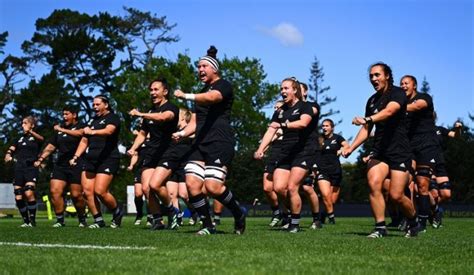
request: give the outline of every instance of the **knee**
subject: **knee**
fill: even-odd
[[[105,196],[107,192],[108,191],[103,188],[97,187],[94,190],[94,194],[99,197],[101,197],[101,198]]]
[[[299,185],[297,184],[289,184],[288,188],[288,192],[293,195],[294,195],[294,194],[299,192]]]

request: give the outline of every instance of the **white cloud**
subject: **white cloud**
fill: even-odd
[[[284,46],[288,47],[292,47],[301,46],[304,40],[302,33],[298,29],[297,27],[290,23],[283,22],[270,29],[263,27],[257,28],[264,33],[279,40]]]

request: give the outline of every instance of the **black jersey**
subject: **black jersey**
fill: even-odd
[[[377,93],[371,96],[367,102],[365,116],[367,117],[376,114],[387,106],[389,102],[395,102],[399,104],[400,108],[397,113],[393,115],[384,121],[377,122],[375,123],[374,146],[373,151],[379,155],[403,157],[410,155],[410,147],[407,133],[406,116],[407,98],[405,93],[400,87],[393,86],[390,90],[384,93]]]
[[[306,114],[312,117],[314,116],[311,105],[303,101],[299,101],[291,107],[285,104],[278,110],[274,112],[273,116],[271,121],[279,123],[287,123],[300,120],[301,115]],[[310,135],[311,131],[306,130],[307,128],[301,130],[299,129],[293,129],[283,128],[283,138],[281,143],[281,147],[285,152],[292,151],[297,151],[302,150],[305,146],[307,142]],[[317,143],[317,140],[314,140],[314,143]]]
[[[447,146],[447,142],[449,137],[449,132],[450,132],[447,128],[440,126],[435,126],[436,132],[435,131],[437,139],[437,140],[442,149],[442,150],[446,150]]]
[[[221,102],[210,105],[201,105],[195,104],[194,111],[196,114],[196,136],[195,140],[198,144],[218,141],[222,142],[226,142],[234,144],[235,140],[234,139],[233,131],[230,124],[230,118],[233,101],[233,92],[231,84],[227,81],[222,78],[211,84],[207,84],[199,93],[205,93],[215,89],[220,92],[223,98]]]
[[[327,167],[336,168],[340,168],[340,162],[338,154],[338,151],[342,148],[342,144],[345,140],[342,136],[335,134],[328,138],[325,136],[321,146],[321,165]]]
[[[150,113],[163,113],[169,111],[173,113],[174,115],[173,119],[166,121],[159,121],[148,119],[144,119],[140,128],[147,133],[146,134],[150,133],[150,139],[148,143],[147,141],[147,146],[154,148],[164,148],[168,147],[172,140],[172,134],[177,131],[177,126],[179,118],[179,110],[177,106],[168,101],[160,106],[153,106],[149,112]]]
[[[305,103],[309,105],[313,112],[312,107],[313,108],[317,109],[316,114],[312,112],[312,116],[311,114],[312,119],[310,123],[303,131],[304,131],[303,136],[305,136],[306,141],[305,148],[313,148],[318,149],[320,148],[318,139],[319,133],[318,125],[320,113],[320,107],[318,103],[314,102],[307,102]]]
[[[56,161],[56,165],[65,166],[69,166],[69,162],[73,157],[79,144],[82,137],[75,137],[59,131],[54,133],[49,142],[52,145],[56,147],[58,153],[58,157]],[[73,125],[61,125],[61,129],[62,128],[69,130],[76,130],[84,128],[84,124],[80,123],[77,123]]]
[[[172,143],[171,142],[170,149],[166,154],[171,155],[179,159],[183,158],[191,149],[193,139],[188,137],[180,139],[177,143]],[[185,128],[182,128],[177,131],[180,131],[184,129]]]
[[[92,160],[103,160],[107,158],[121,158],[118,149],[118,141],[120,130],[120,119],[115,113],[109,112],[108,114],[101,116],[96,116],[88,122],[88,126],[93,130],[98,130],[105,129],[107,125],[114,125],[116,128],[114,132],[110,135],[106,136],[94,135],[88,135],[84,136],[88,139],[88,147],[86,151],[86,158]]]
[[[411,99],[409,99],[408,104],[415,103],[416,101],[423,100],[427,103],[427,107],[421,110],[412,112],[408,112],[407,115],[409,123],[409,128],[408,132],[409,140],[416,136],[422,134],[431,134],[435,132],[435,128],[434,117],[433,115],[434,111],[433,101],[431,96],[425,93],[418,93]]]
[[[15,149],[14,153],[14,157],[16,161],[16,167],[20,167],[31,166],[37,159],[40,152],[41,142],[35,139],[31,134],[27,133],[22,135],[16,142],[14,145]]]

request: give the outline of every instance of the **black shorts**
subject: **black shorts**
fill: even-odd
[[[423,138],[424,136],[418,137],[411,141],[410,144],[412,150],[413,158],[416,162],[417,165],[430,166],[428,167],[434,168],[436,164],[439,152],[439,145],[435,143],[425,141],[430,137]]]
[[[277,163],[276,169],[277,168],[287,170],[291,170],[291,168],[295,167],[299,167],[304,169],[307,170],[313,169],[313,168],[316,163],[316,158],[315,156],[316,154],[314,150],[302,150],[298,152],[292,152],[286,156],[282,156],[281,158]]]
[[[393,170],[405,172],[410,171],[412,163],[412,160],[410,156],[406,157],[397,156],[395,157],[388,157],[381,154],[375,153],[374,153],[371,159],[380,161],[385,163],[389,166],[390,170]]]
[[[442,150],[439,150],[437,156],[436,160],[436,164],[433,170],[435,176],[438,177],[448,177],[448,174],[446,169],[444,156]]]
[[[211,142],[213,143],[208,143],[193,145],[187,157],[187,161],[203,161],[206,166],[229,167],[234,156],[234,146],[232,143],[224,142]]]
[[[133,180],[134,184],[141,184],[141,177],[142,169],[141,167],[137,167],[134,171],[134,175]]]
[[[325,169],[322,169],[318,175],[318,181],[321,180],[325,180],[331,183],[330,184],[330,185],[335,187],[339,187],[341,186],[342,178],[342,172],[340,171],[329,172],[328,170],[326,173]]]
[[[69,184],[81,184],[81,175],[82,171],[80,163],[79,165],[66,167],[64,166],[55,165],[51,174],[51,179],[53,180],[54,179],[64,181]]]
[[[119,158],[108,158],[104,160],[97,160],[85,159],[84,164],[82,168],[83,171],[89,172],[97,174],[100,173],[104,174],[115,175],[117,172],[119,168],[120,160]]]
[[[143,159],[142,166],[145,169],[150,168],[163,167],[171,170],[175,170],[179,167],[182,157],[176,154],[175,150],[169,148],[164,148],[150,149],[143,155]]]
[[[429,189],[430,190],[439,190],[439,187],[437,182],[435,181],[437,180],[430,180]]]
[[[311,175],[309,175],[304,178],[306,179],[304,179],[302,184],[308,186],[314,186],[315,180],[315,178]]]
[[[180,183],[181,182],[185,182],[185,173],[184,168],[179,168],[175,170],[174,170],[170,177],[169,177],[168,181],[176,182]]]
[[[26,167],[22,168],[15,168],[14,171],[14,180],[13,185],[16,186],[24,187],[28,182],[32,182],[36,184],[38,179],[39,173],[39,169],[34,167]]]

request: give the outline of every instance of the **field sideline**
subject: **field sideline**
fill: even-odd
[[[225,218],[218,229],[220,234],[213,236],[194,236],[197,226],[183,226],[177,232],[169,231],[152,232],[142,226],[134,226],[132,216],[124,219],[124,226],[117,230],[108,228],[96,230],[76,228],[76,219],[67,219],[68,226],[64,228],[51,228],[52,221],[40,219],[36,228],[19,228],[20,219],[1,219],[0,225],[0,274],[15,274],[22,273],[37,274],[66,273],[206,273],[214,272],[230,274],[306,273],[310,272],[364,274],[390,273],[407,274],[474,274],[474,218],[457,218],[445,219],[443,228],[436,230],[429,228],[427,232],[414,239],[403,238],[401,233],[391,229],[388,237],[381,239],[366,239],[366,235],[373,227],[371,218],[338,218],[335,226],[326,226],[318,231],[307,229],[297,235],[268,229],[269,218],[249,218],[246,234],[240,237],[232,234],[233,219]],[[303,219],[302,226],[308,228],[310,219]],[[29,266],[25,270],[22,265]]]

